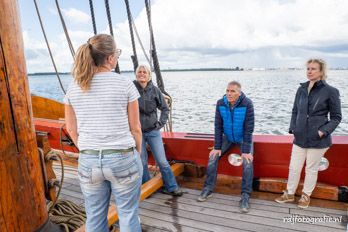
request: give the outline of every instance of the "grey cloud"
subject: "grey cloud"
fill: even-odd
[[[327,53],[348,52],[348,43],[346,44],[341,44],[325,46],[308,47],[306,48],[310,50],[314,50],[323,52]]]
[[[25,55],[26,59],[31,60],[36,59],[43,56],[48,56],[47,51],[44,49],[26,49],[25,51]]]

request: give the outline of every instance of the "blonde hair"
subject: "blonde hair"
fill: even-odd
[[[79,47],[75,56],[75,61],[73,65],[72,74],[76,82],[81,88],[82,90],[86,91],[90,89],[90,84],[93,77],[99,68],[105,64],[106,60],[110,55],[114,55],[116,51],[116,43],[111,35],[103,34],[99,34],[92,37],[84,44]]]
[[[146,73],[147,71],[148,76],[148,80],[149,82],[152,78],[152,73],[150,69],[147,65],[143,64],[140,64],[136,69],[135,73],[137,76],[138,71],[142,68],[145,69]]]
[[[327,65],[325,61],[322,59],[312,58],[308,60],[307,59],[306,65],[309,65],[311,63],[315,63],[319,64],[320,71],[322,72],[322,75],[320,79],[322,80],[326,80],[327,78]]]

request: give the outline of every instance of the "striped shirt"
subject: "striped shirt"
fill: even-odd
[[[135,147],[135,142],[130,130],[128,118],[128,103],[137,100],[140,96],[134,84],[128,78],[112,72],[102,72],[94,75],[91,83],[90,90],[83,92],[74,80],[69,86],[66,94],[64,98],[64,103],[73,107],[77,119],[78,147],[81,150],[92,149],[96,150],[107,149],[126,149],[131,147]]]

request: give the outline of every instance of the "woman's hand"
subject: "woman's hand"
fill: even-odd
[[[318,130],[319,137],[321,138],[325,135],[324,134],[322,131]]]

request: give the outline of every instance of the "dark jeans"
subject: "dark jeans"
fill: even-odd
[[[234,145],[241,147],[239,143],[235,143],[229,142],[224,136],[221,151],[221,156],[210,157],[208,163],[207,172],[207,176],[204,185],[203,192],[213,192],[214,188],[216,184],[218,165],[218,162],[221,157]],[[246,195],[246,197],[249,197],[252,191],[253,171],[253,162],[248,163],[244,158],[243,160],[243,168],[242,185],[242,189],[241,194],[242,196]],[[252,144],[251,153],[253,153],[253,146]]]

